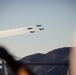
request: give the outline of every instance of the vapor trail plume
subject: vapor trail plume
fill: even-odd
[[[30,33],[31,30],[29,30],[28,31],[28,27],[24,27],[22,28],[18,28],[14,29],[4,30],[0,31],[0,38],[5,37],[13,36],[17,35]],[[36,29],[31,29],[35,31],[37,31],[36,27],[34,26],[29,26]]]

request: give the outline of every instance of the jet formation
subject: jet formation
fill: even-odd
[[[39,24],[35,26],[39,28],[39,30],[43,30],[45,29],[40,26],[43,26]],[[31,30],[30,33],[34,33],[36,32],[32,30],[33,28],[32,27],[28,27],[29,30]]]
[[[0,38],[5,37],[13,36],[17,35],[30,33],[34,33],[39,30],[44,30],[44,29],[41,24],[37,24],[36,26],[31,26],[20,28],[13,29],[5,30],[1,30],[0,33]]]

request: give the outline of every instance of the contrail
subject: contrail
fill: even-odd
[[[37,31],[38,29],[37,30],[35,26],[28,26],[34,28],[34,29],[29,30],[28,27],[18,28],[14,29],[4,30],[0,31],[0,38],[5,37],[13,36],[17,35],[30,33],[30,31]]]

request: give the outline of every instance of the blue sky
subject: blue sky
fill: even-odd
[[[42,24],[45,29],[44,31],[38,31],[34,34],[30,34],[30,33],[25,35],[24,33],[24,35],[12,36],[13,37],[0,38],[0,45],[3,45],[7,47],[11,53],[13,53],[15,56],[24,57],[24,56],[36,53],[45,53],[54,49],[63,47],[67,47],[71,46],[71,40],[73,29],[75,28],[76,24],[76,1],[74,0],[0,0],[0,30],[12,29],[21,27],[25,27],[34,25],[38,24]]]

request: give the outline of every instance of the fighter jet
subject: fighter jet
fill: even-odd
[[[29,30],[34,29],[32,27],[28,27]]]
[[[44,28],[39,28],[39,30],[44,30]]]
[[[39,24],[38,23],[37,27],[43,26]]]
[[[30,33],[35,33],[35,31],[30,31]]]

